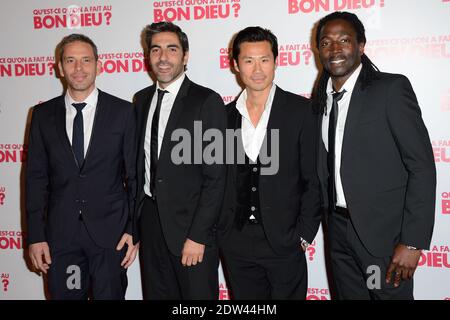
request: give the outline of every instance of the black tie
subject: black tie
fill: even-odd
[[[155,182],[158,157],[158,132],[160,111],[163,98],[164,94],[169,91],[157,89],[158,94],[156,107],[153,116],[151,126],[150,154],[151,161],[150,164],[150,191],[153,197],[155,196],[154,189],[155,191]]]
[[[334,93],[332,94],[333,98],[332,107],[330,113],[329,119],[328,138],[328,153],[327,160],[329,173],[328,194],[329,194],[330,208],[335,209],[336,205],[336,199],[335,176],[335,141],[336,127],[339,109],[338,108],[338,102],[343,96],[346,90],[342,90],[344,91]]]
[[[71,103],[77,109],[77,113],[74,119],[73,126],[72,145],[73,151],[77,160],[79,168],[81,167],[84,160],[84,130],[82,110],[87,104],[85,103]]]

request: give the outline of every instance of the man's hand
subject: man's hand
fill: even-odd
[[[126,243],[128,246],[126,254],[124,258],[121,263],[121,267],[127,268],[133,263],[136,257],[139,247],[139,242],[135,245],[133,245],[133,240],[132,236],[126,233],[124,233],[116,248],[117,251],[120,251]]]
[[[305,243],[301,243],[300,247],[303,252],[306,252],[307,248],[307,245]]]
[[[195,265],[202,262],[205,248],[205,245],[198,243],[195,242],[189,239],[186,239],[182,252],[182,261],[181,261],[183,266],[188,266]]]
[[[304,239],[302,237],[300,238],[301,240],[301,244],[300,246],[303,252],[306,252],[307,249],[310,244],[311,243],[309,243]]]
[[[45,274],[47,274],[47,270],[50,268],[49,266],[51,263],[50,251],[47,242],[38,242],[40,243],[35,243],[30,245],[29,248],[29,255],[33,265],[35,269],[41,271]]]
[[[397,287],[399,286],[401,280],[407,280],[412,278],[417,267],[418,262],[421,254],[421,250],[408,249],[406,245],[399,244],[395,247],[393,256],[390,264],[387,271],[386,278],[386,283],[390,283],[392,274],[394,271],[394,286]]]

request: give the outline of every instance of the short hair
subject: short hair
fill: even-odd
[[[322,29],[328,22],[339,19],[347,21],[353,28],[355,30],[358,43],[366,43],[365,30],[363,23],[359,19],[354,13],[346,12],[336,11],[322,18],[319,22],[316,31],[316,35],[315,39],[317,48],[319,48],[320,37],[320,33]]]
[[[94,55],[96,61],[98,61],[98,52],[97,47],[93,41],[88,37],[82,34],[71,34],[69,35],[64,37],[58,45],[58,49],[59,59],[62,62],[64,52],[65,48],[66,45],[77,41],[82,42],[89,44],[92,48]]]
[[[182,31],[180,27],[170,22],[163,21],[163,22],[152,23],[152,24],[146,26],[144,30],[144,38],[148,49],[150,49],[153,35],[163,32],[172,32],[176,34],[181,44],[182,49],[184,55],[189,49],[189,45],[188,38],[185,32]]]
[[[269,29],[265,29],[258,26],[251,26],[253,27],[248,27],[238,32],[233,41],[232,50],[232,58],[237,61],[240,53],[240,47],[243,42],[254,42],[267,41],[270,43],[272,51],[274,56],[274,60],[276,60],[278,53],[278,45],[277,38]]]

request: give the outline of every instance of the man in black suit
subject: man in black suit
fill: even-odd
[[[319,161],[318,167],[324,198],[324,206],[328,208],[328,236],[335,295],[339,299],[413,299],[413,275],[420,257],[421,249],[429,249],[434,222],[436,175],[431,144],[414,92],[408,79],[404,75],[380,73],[364,53],[366,39],[363,25],[356,15],[346,12],[335,12],[321,19],[315,32],[320,59],[324,69],[315,92],[314,108],[322,114],[320,118]]]
[[[151,68],[157,83],[136,93],[135,100],[138,128],[137,197],[136,231],[140,231],[141,259],[144,299],[218,299],[218,251],[216,243],[215,227],[223,195],[226,167],[219,163],[206,163],[202,158],[203,147],[207,145],[200,140],[204,131],[217,129],[223,136],[226,124],[225,108],[221,97],[211,89],[200,86],[190,81],[185,74],[185,70],[189,54],[188,36],[177,26],[167,21],[148,25],[143,32],[148,50]],[[181,162],[178,152],[179,143],[186,143],[188,147],[182,151]],[[178,142],[183,133],[189,136]]]
[[[309,101],[302,97],[283,90],[273,83],[278,52],[277,38],[268,30],[258,27],[249,27],[240,31],[234,39],[232,52],[235,69],[245,87],[238,99],[227,107],[228,117],[228,130],[235,132],[234,149],[227,148],[227,156],[234,155],[235,159],[227,159],[227,185],[218,233],[224,257],[226,273],[231,287],[231,294],[234,299],[305,299],[307,288],[307,266],[304,252],[308,244],[313,241],[320,224],[320,192],[316,169],[315,142],[317,134],[317,121],[312,112]]]
[[[26,173],[26,207],[28,227],[28,240],[30,257],[35,269],[49,274],[49,289],[52,299],[86,299],[90,290],[94,299],[124,299],[127,285],[126,269],[134,260],[137,250],[131,237],[135,194],[135,116],[131,104],[97,89],[94,81],[100,70],[96,45],[86,35],[72,34],[64,38],[59,45],[59,70],[67,85],[67,92],[34,108],[31,126]]]

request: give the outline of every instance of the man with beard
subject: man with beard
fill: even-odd
[[[422,249],[428,249],[431,241],[434,219],[436,176],[434,159],[429,137],[411,84],[405,76],[379,72],[363,51],[366,42],[364,26],[355,14],[345,12],[335,12],[320,20],[316,32],[316,41],[321,62],[324,68],[314,95],[314,107],[321,114],[318,170],[324,196],[324,206],[328,207],[328,237],[335,294],[338,299],[413,299],[413,275],[418,263]]]
[[[136,233],[141,235],[135,239],[140,239],[144,299],[218,299],[218,253],[215,237],[215,227],[223,194],[225,179],[225,165],[216,163],[206,164],[203,160],[198,164],[191,161],[179,163],[172,158],[172,151],[177,143],[173,140],[174,132],[182,130],[190,134],[190,154],[196,158],[193,152],[203,152],[193,148],[196,143],[203,144],[192,140],[204,133],[194,135],[194,127],[200,123],[203,130],[215,128],[224,134],[226,123],[225,107],[220,96],[212,90],[193,83],[184,73],[189,56],[189,48],[187,36],[178,26],[168,22],[159,22],[147,26],[144,31],[145,42],[148,48],[149,60],[152,72],[156,79],[155,84],[136,93],[135,98],[138,125],[137,196]]]
[[[58,46],[60,74],[68,85],[66,93],[35,107],[31,125],[26,173],[26,202],[29,252],[32,263],[37,270],[49,274],[49,290],[52,299],[87,299],[90,290],[94,299],[124,299],[127,285],[126,269],[135,259],[137,247],[133,246],[132,231],[132,216],[134,212],[135,186],[135,117],[131,103],[105,93],[96,87],[95,80],[100,71],[97,48],[90,38],[80,34],[71,34],[63,39]]]

